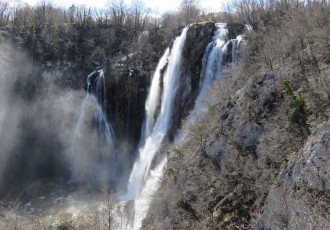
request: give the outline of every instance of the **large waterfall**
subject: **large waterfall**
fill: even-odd
[[[144,145],[139,150],[139,157],[133,167],[129,180],[127,198],[130,199],[134,199],[138,196],[147,177],[153,160],[170,126],[172,111],[172,105],[178,84],[178,79],[180,75],[181,61],[182,50],[188,28],[187,26],[175,41],[169,55],[167,50],[159,62],[150,90],[150,94],[147,101],[146,110],[146,124],[147,126],[145,138]],[[164,80],[164,85],[162,95],[158,94],[159,88],[159,84],[160,72],[167,58],[168,60],[168,64],[163,78]],[[160,100],[161,95],[161,105],[160,112],[156,121],[154,123],[153,118],[155,110]]]
[[[228,31],[225,23],[217,23],[216,25],[217,29],[212,41],[208,46],[206,51],[206,55],[204,57],[203,64],[204,64],[202,72],[205,76],[201,76],[205,79],[202,85],[202,91],[209,88],[214,79],[218,78],[218,79],[222,77],[222,67],[224,62],[223,58],[227,48],[226,42]]]
[[[188,28],[187,26],[175,40],[171,50],[167,49],[160,60],[156,69],[150,89],[148,98],[146,102],[145,133],[142,137],[141,141],[141,145],[138,158],[133,167],[128,184],[128,191],[124,198],[129,200],[134,198],[135,202],[134,219],[132,229],[139,229],[146,214],[150,201],[150,197],[148,197],[154,188],[162,174],[163,167],[167,161],[165,160],[155,170],[152,177],[148,177],[153,160],[163,141],[171,125],[172,107],[173,101],[178,87],[181,67],[182,51],[185,41]],[[163,76],[163,87],[162,94],[159,93],[160,89],[160,78],[166,64],[166,70]],[[157,108],[160,103],[160,109],[159,114],[156,120],[154,119]],[[148,188],[143,188],[146,182]]]

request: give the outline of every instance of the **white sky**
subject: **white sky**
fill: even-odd
[[[181,2],[181,0],[141,0],[145,3],[146,7],[150,8],[154,13],[163,13],[169,11],[174,11],[178,9]],[[56,6],[67,7],[71,6],[72,4],[79,5],[83,4],[92,7],[100,8],[104,8],[109,0],[47,0],[45,1],[50,2]],[[199,0],[200,7],[208,12],[216,12],[220,11],[222,6],[228,0]],[[40,0],[20,0],[20,2],[24,2],[33,5],[37,4]],[[129,3],[130,0],[124,0]]]

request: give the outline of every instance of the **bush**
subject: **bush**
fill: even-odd
[[[293,98],[294,102],[294,111],[290,118],[291,122],[302,125],[306,123],[306,119],[305,114],[306,116],[305,107],[305,103],[300,93],[298,91],[298,93],[293,91],[291,84],[288,80],[284,80],[283,83],[285,88],[285,92]]]

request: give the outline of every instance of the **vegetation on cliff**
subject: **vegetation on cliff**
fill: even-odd
[[[42,71],[53,73],[61,69],[65,69],[54,81],[57,86],[75,89],[83,87],[87,74],[95,68],[103,67],[106,72],[106,102],[103,106],[112,120],[119,139],[124,142],[123,148],[133,148],[139,140],[144,113],[144,104],[153,71],[161,54],[182,27],[190,23],[207,20],[228,22],[229,38],[234,38],[246,24],[251,25],[253,29],[245,34],[245,41],[239,48],[238,63],[227,65],[224,70],[224,79],[215,83],[208,96],[217,103],[211,104],[207,113],[198,119],[197,123],[187,127],[181,120],[193,106],[197,92],[204,49],[214,30],[214,23],[195,23],[188,33],[183,55],[185,68],[183,73],[190,77],[190,94],[184,102],[176,100],[173,126],[168,139],[173,139],[179,126],[187,128],[188,135],[178,147],[165,143],[162,153],[170,156],[161,188],[154,198],[142,228],[149,229],[330,229],[330,203],[330,130],[329,126],[330,102],[330,1],[263,1],[243,0],[229,4],[225,12],[217,14],[206,14],[200,11],[195,1],[183,1],[179,12],[166,14],[159,18],[152,18],[138,1],[129,6],[124,5],[122,1],[111,1],[108,11],[96,12],[83,6],[62,10],[42,1],[37,7],[24,6],[11,10],[6,2],[0,1],[0,41],[9,41],[28,52],[34,64],[27,76],[30,81],[15,81],[15,92],[25,100],[32,100],[41,90]],[[27,229],[102,229],[111,228],[113,197],[105,188],[101,200],[93,201],[85,210],[92,209],[97,202],[105,204],[105,209],[93,213],[87,212],[78,217],[63,212],[53,219],[36,216],[26,219],[20,219],[21,206],[16,203],[0,203],[0,228]],[[60,148],[57,139],[52,139],[52,129],[33,138],[29,135],[23,140],[32,146],[28,153],[44,148],[39,146],[42,139],[47,139],[53,149]],[[62,165],[55,170],[46,168],[50,175],[61,173],[63,165],[57,156],[47,160]],[[22,168],[15,167],[15,173],[6,173],[18,179]],[[36,127],[25,122],[21,130],[30,131]],[[127,154],[119,157],[133,160],[134,156]],[[188,90],[181,88],[178,94],[182,94]],[[23,152],[20,147],[16,147],[18,153]],[[17,154],[15,160],[22,156]],[[26,116],[34,117],[34,113]]]
[[[328,229],[330,213],[329,172],[330,153],[329,142],[329,91],[330,87],[329,62],[330,8],[327,2],[310,2],[306,4],[284,1],[274,3],[241,1],[227,18],[229,22],[252,24],[254,29],[246,35],[247,43],[240,48],[238,65],[228,65],[225,70],[225,78],[214,85],[210,98],[217,98],[217,103],[211,106],[208,113],[189,129],[187,139],[179,146],[168,146],[163,150],[171,153],[160,191],[155,196],[142,229]]]

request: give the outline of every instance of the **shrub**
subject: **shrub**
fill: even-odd
[[[283,83],[285,88],[285,92],[293,98],[294,102],[294,111],[290,118],[291,122],[302,125],[303,124],[307,123],[306,122],[305,113],[306,115],[305,108],[305,103],[300,93],[298,91],[298,93],[293,91],[291,84],[288,80],[284,80]]]

